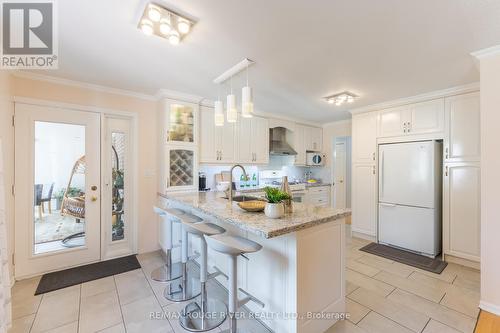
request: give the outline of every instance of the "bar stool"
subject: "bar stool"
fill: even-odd
[[[224,233],[225,229],[213,223],[202,222],[191,224],[193,223],[184,224],[187,232],[200,238],[200,253],[201,257],[200,266],[200,279],[201,295],[200,300],[189,303],[182,311],[179,320],[181,326],[188,331],[197,332],[202,332],[210,330],[220,326],[225,321],[227,313],[227,306],[221,301],[207,297],[206,282],[210,279],[223,274],[216,267],[216,273],[208,274],[207,269],[208,264],[207,243],[204,236],[211,236]]]
[[[181,277],[181,263],[172,263],[171,253],[173,246],[172,240],[173,228],[173,223],[180,223],[179,216],[186,214],[183,210],[172,208],[159,208],[155,206],[153,209],[161,218],[161,222],[165,224],[166,229],[165,246],[165,264],[151,272],[151,278],[156,281],[163,282],[168,282],[177,279]]]
[[[185,225],[201,222],[203,221],[203,219],[195,215],[187,213],[181,215],[177,216],[182,223],[181,240],[181,278],[170,283],[164,291],[164,297],[168,300],[175,302],[181,302],[190,300],[200,295],[200,285],[199,278],[188,275],[187,266],[188,260],[193,260],[197,257],[188,258],[188,235]]]
[[[247,292],[240,288],[237,288],[237,256],[241,255],[248,259],[243,255],[246,253],[258,252],[262,247],[261,245],[246,238],[224,234],[220,234],[207,237],[205,237],[209,246],[215,251],[228,255],[228,290],[229,294],[228,301],[229,306],[230,328],[226,330],[222,331],[222,333],[234,333],[241,332],[237,327],[237,320],[235,315],[238,308],[244,305],[250,301],[252,301],[264,308],[265,304]],[[238,297],[238,290],[246,296],[239,301]]]

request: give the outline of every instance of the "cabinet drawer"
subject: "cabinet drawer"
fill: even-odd
[[[321,186],[317,187],[314,187],[308,188],[308,192],[309,194],[324,193],[328,193],[330,189],[330,187],[328,186]]]

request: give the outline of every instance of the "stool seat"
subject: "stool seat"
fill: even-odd
[[[168,214],[178,219],[182,219],[180,218],[187,214],[186,212],[180,209],[176,208],[164,208],[163,210]],[[175,221],[173,222],[179,222],[177,221],[173,220]]]
[[[203,219],[195,215],[188,213],[184,213],[184,214],[179,216],[180,221],[184,224],[189,224],[201,222],[203,221]]]
[[[187,224],[185,225],[186,229],[187,232],[198,236],[201,236],[205,235],[210,236],[224,233],[226,230],[223,228],[215,224],[207,222],[202,222],[204,223],[193,223]]]
[[[207,242],[212,249],[219,252],[232,255],[237,255],[246,253],[250,253],[259,251],[262,247],[261,245],[248,239],[239,236],[235,236],[223,234],[217,234],[206,238]]]

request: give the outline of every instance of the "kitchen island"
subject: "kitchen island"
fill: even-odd
[[[263,322],[275,332],[298,333],[308,333],[323,332],[336,322],[345,311],[345,275],[344,271],[345,241],[344,218],[350,214],[350,210],[313,207],[305,204],[294,204],[294,211],[279,219],[269,219],[262,213],[249,213],[239,208],[236,202],[231,203],[216,192],[187,192],[177,193],[159,194],[160,206],[181,208],[225,228],[229,233],[246,237],[263,245],[262,251],[247,255],[249,260],[238,258],[238,286],[246,290],[265,303],[263,309],[252,303],[248,303],[247,307]],[[209,267],[215,266],[225,272],[227,271],[227,261],[224,255],[209,250]],[[199,242],[195,239],[189,243],[191,250],[196,252]],[[218,278],[219,282],[226,286],[225,278]]]

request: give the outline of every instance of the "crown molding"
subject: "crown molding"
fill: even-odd
[[[351,119],[344,119],[342,120],[334,121],[322,124],[322,126],[323,128],[334,125],[351,125],[352,122]]]
[[[480,60],[487,57],[496,55],[500,55],[500,45],[496,45],[488,48],[483,49],[470,53],[471,55],[472,56],[479,60]]]
[[[356,114],[379,110],[411,104],[439,98],[447,97],[471,92],[475,92],[480,90],[479,81],[474,83],[468,84],[427,93],[417,95],[371,105],[349,110],[350,114]]]
[[[66,79],[58,77],[44,75],[36,73],[24,71],[16,71],[11,74],[16,77],[33,80],[47,82],[55,84],[70,86],[101,92],[125,96],[135,98],[151,101],[156,101],[157,99],[155,96],[122,89],[104,86],[85,82]]]
[[[205,98],[197,95],[186,93],[176,91],[167,89],[160,89],[155,96],[157,100],[165,98],[178,100],[181,101],[192,103],[202,103],[202,101],[206,99]]]

